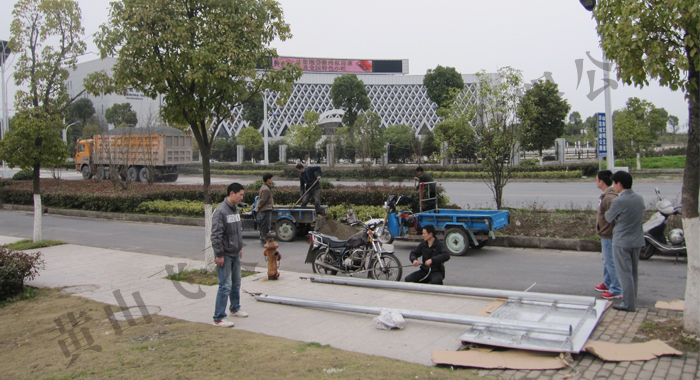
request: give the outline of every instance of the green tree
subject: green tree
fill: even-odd
[[[258,94],[242,104],[242,113],[241,115],[243,119],[249,122],[249,126],[253,126],[257,129],[260,129],[264,121],[265,116],[264,113],[264,105],[263,101],[262,94]]]
[[[420,133],[417,139],[414,144],[414,151],[417,156],[418,163],[422,163],[422,157],[425,156],[429,158],[437,151],[435,142],[434,133],[426,128]]]
[[[234,110],[266,89],[280,92],[283,100],[287,100],[294,82],[303,73],[299,66],[286,65],[280,70],[257,70],[258,65],[278,57],[276,49],[269,47],[273,41],[291,38],[290,26],[284,21],[282,7],[275,0],[193,0],[176,4],[159,0],[123,0],[111,2],[110,19],[96,35],[96,41],[102,58],[115,55],[117,59],[110,78],[106,72],[95,73],[89,77],[86,85],[93,94],[119,92],[130,86],[152,98],[162,95],[161,116],[170,123],[188,124],[202,154],[203,184],[205,211],[205,260],[210,270],[214,268],[214,255],[209,242],[211,226],[210,155],[215,129],[222,121],[230,119]]]
[[[423,84],[426,89],[429,99],[437,104],[438,108],[444,108],[449,106],[455,99],[455,95],[464,89],[464,82],[461,74],[458,73],[454,67],[444,67],[439,65],[434,69],[428,69],[423,81]]]
[[[614,141],[616,154],[623,158],[631,158],[647,149],[655,142],[666,127],[668,121],[665,110],[656,107],[650,102],[634,97],[628,99],[625,107],[621,110],[614,112],[613,116],[614,124]]]
[[[415,144],[419,141],[413,129],[409,126],[403,125],[398,125],[396,126],[390,126],[384,131],[384,135],[389,145],[389,162],[401,162],[405,163],[410,160],[413,154]]]
[[[109,124],[112,124],[115,128],[122,127],[134,127],[137,125],[138,121],[137,115],[135,111],[133,111],[130,103],[115,103],[110,107],[105,110],[105,118]]]
[[[335,134],[332,138],[336,145],[337,157],[343,159],[355,160],[357,150],[355,144],[354,139],[351,138],[352,132],[349,126],[345,125],[337,129]]]
[[[386,151],[386,141],[384,137],[384,131],[381,125],[381,117],[376,113],[369,111],[362,114],[357,118],[356,125],[358,136],[357,140],[359,151],[363,166],[365,165],[365,159],[379,159]]]
[[[231,162],[236,161],[236,156],[237,152],[236,148],[237,144],[236,136],[231,136],[227,138],[218,138],[214,140],[211,151],[211,158],[220,161],[227,162]]]
[[[261,148],[264,143],[263,137],[261,132],[254,127],[248,127],[241,130],[236,137],[237,143],[244,146],[246,150],[250,153],[250,157],[253,157],[254,151]]]
[[[667,86],[674,90],[681,89],[685,92],[689,110],[689,124],[686,163],[683,181],[682,201],[683,207],[683,223],[688,254],[688,272],[685,297],[684,327],[688,332],[700,333],[700,221],[699,216],[700,168],[700,27],[700,4],[695,0],[653,0],[649,1],[615,0],[601,0],[593,12],[598,24],[597,29],[605,55],[617,64],[617,77],[625,83],[642,87],[648,84],[650,79],[658,80],[662,86]]]
[[[354,146],[355,136],[354,125],[360,112],[368,110],[371,104],[366,88],[363,81],[357,78],[356,74],[346,74],[335,78],[331,87],[331,95],[333,106],[337,109],[344,109],[345,113],[342,120],[343,124],[349,126],[349,137]]]
[[[529,151],[538,151],[541,160],[543,150],[552,147],[556,139],[564,135],[566,128],[566,117],[570,109],[570,104],[559,95],[558,87],[556,83],[547,80],[534,83],[525,93],[519,104],[517,115],[520,122],[520,141],[522,149]]]
[[[581,133],[583,122],[581,115],[578,111],[574,111],[569,115],[569,119],[566,128],[566,135],[569,136],[579,135]]]
[[[310,160],[312,156],[312,151],[316,149],[316,146],[322,137],[322,131],[318,125],[319,118],[319,114],[311,110],[307,110],[304,115],[305,126],[299,125],[294,125],[290,127],[289,131],[285,137],[285,139],[289,144],[307,152],[307,160]]]
[[[462,112],[462,109],[458,109],[454,114],[447,116],[445,120],[437,124],[433,130],[435,147],[440,148],[445,141],[448,146],[448,155],[450,160],[464,155],[467,151],[470,145],[475,142],[475,134],[471,124],[470,113]]]
[[[668,124],[671,128],[671,132],[676,135],[679,129],[679,119],[678,117],[674,115],[670,115],[668,119]]]
[[[78,57],[84,53],[86,46],[81,37],[84,32],[81,22],[81,13],[77,2],[72,0],[20,0],[14,6],[12,22],[10,28],[11,35],[9,49],[19,55],[15,68],[14,77],[16,86],[25,86],[28,90],[20,89],[15,94],[15,106],[18,110],[27,112],[21,122],[16,125],[17,136],[28,139],[28,144],[35,144],[35,150],[21,150],[12,152],[13,155],[30,155],[34,160],[32,165],[33,173],[34,215],[35,221],[33,238],[35,242],[41,240],[41,221],[40,170],[41,166],[61,157],[64,151],[55,146],[42,146],[46,144],[52,144],[55,140],[53,134],[57,129],[58,137],[62,144],[60,133],[64,126],[61,119],[68,105],[82,94],[82,92],[72,98],[68,95],[65,82],[69,75],[68,68],[75,69]],[[39,126],[40,122],[33,118],[45,117],[47,122],[58,123],[52,126]],[[35,151],[40,151],[46,154],[56,154],[59,156],[36,159]],[[14,157],[15,162],[27,162],[26,158]],[[17,142],[17,146],[27,146]],[[20,131],[23,127],[28,130]]]
[[[481,156],[483,165],[487,175],[485,182],[493,192],[497,208],[502,209],[502,198],[504,189],[512,176],[512,159],[518,140],[519,128],[517,114],[520,97],[519,93],[522,86],[522,72],[509,67],[498,69],[496,76],[487,74],[483,71],[477,73],[476,102],[467,101],[467,96],[460,97],[461,101],[454,102],[446,114],[448,120],[455,118],[462,118],[469,121],[478,141],[478,152]]]
[[[72,156],[75,154],[76,140],[82,136],[84,127],[86,126],[89,119],[95,114],[95,110],[92,101],[86,98],[80,98],[71,103],[66,110],[64,118],[66,125],[69,125],[78,122],[69,128],[66,133],[68,145]]]

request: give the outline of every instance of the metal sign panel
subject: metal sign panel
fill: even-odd
[[[572,326],[573,331],[570,337],[545,333],[536,333],[523,330],[508,330],[495,327],[484,327],[474,326],[460,337],[461,341],[518,349],[528,349],[540,351],[579,353],[597,324],[599,319],[604,311],[608,301],[602,300],[597,300],[594,306],[576,305],[570,304],[509,300],[491,314],[489,318],[557,324],[567,324]]]
[[[607,147],[606,120],[605,113],[597,113],[598,127],[598,153],[599,157],[607,157]]]

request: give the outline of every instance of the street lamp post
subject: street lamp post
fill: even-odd
[[[609,83],[609,71],[612,65],[607,59],[603,51],[604,90],[605,108],[606,145],[607,151],[607,166],[608,170],[614,170],[615,165],[614,154],[613,127],[613,123],[611,105],[611,92]],[[579,0],[585,9],[592,12],[596,5],[596,0]]]
[[[0,133],[4,140],[5,134],[9,129],[8,122],[7,96],[6,92],[7,92],[5,80],[5,63],[10,54],[9,43],[8,41],[0,40],[0,69],[2,78],[2,87],[0,91],[2,92],[2,104],[3,108],[2,117],[2,127]],[[3,178],[7,178],[9,176],[6,163],[3,160]]]
[[[63,142],[66,143],[67,143],[67,132],[68,128],[76,124],[81,123],[81,121],[77,121],[68,125],[62,130],[62,134]]]

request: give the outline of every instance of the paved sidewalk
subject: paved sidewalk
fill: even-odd
[[[45,287],[61,287],[81,285],[95,285],[97,290],[77,294],[82,297],[113,305],[117,304],[114,291],[118,290],[129,305],[135,306],[132,293],[139,292],[146,305],[159,307],[161,315],[194,322],[211,324],[217,287],[202,286],[198,296],[198,286],[183,284],[179,290],[174,282],[164,279],[167,265],[173,265],[176,271],[179,263],[184,263],[189,268],[201,268],[204,262],[198,261],[72,245],[41,248],[47,267],[30,285]],[[460,345],[458,338],[466,330],[466,326],[411,320],[407,320],[407,327],[400,331],[384,331],[375,329],[371,315],[326,311],[257,302],[244,293],[241,300],[242,309],[250,314],[249,318],[235,320],[235,328],[305,342],[316,342],[345,350],[387,357],[431,366],[432,350],[456,350]],[[242,290],[287,296],[398,308],[417,309],[474,315],[492,303],[493,299],[439,295],[319,284],[298,278],[307,275],[282,270],[280,281],[267,281],[266,268],[257,268],[262,273],[242,279]],[[688,380],[700,378],[697,353],[675,357],[668,356],[645,362],[605,362],[589,354],[574,355],[575,360],[571,367],[555,371],[471,370],[481,376],[516,379],[675,379]],[[642,309],[636,313],[623,313],[610,309],[603,315],[590,339],[617,343],[630,343],[646,315],[652,315],[661,318],[682,316],[677,312],[653,309]],[[243,262],[264,262],[261,251],[258,257],[244,254]],[[0,236],[0,245],[20,239]]]

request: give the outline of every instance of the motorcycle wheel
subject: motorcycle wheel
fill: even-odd
[[[394,238],[389,231],[387,226],[383,224],[377,229],[377,234],[379,241],[383,244],[389,244],[393,243]]]
[[[656,252],[656,248],[652,245],[647,243],[645,247],[643,247],[641,252],[640,255],[640,260],[647,260],[653,256]]]
[[[391,281],[400,281],[402,276],[402,267],[400,262],[394,254],[383,254],[380,260],[384,267],[383,270],[379,261],[375,258],[371,260],[368,274],[368,278],[373,279]]]
[[[312,268],[314,273],[325,275],[336,275],[338,271],[327,269],[316,264],[316,260],[330,265],[334,265],[332,259],[327,255],[325,251],[318,250],[314,257],[312,264]]]

